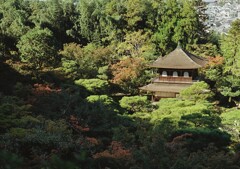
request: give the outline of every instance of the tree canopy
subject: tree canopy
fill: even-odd
[[[240,57],[240,19],[233,22],[228,33],[224,35],[208,32],[204,26],[206,4],[201,0],[42,0],[0,0],[0,168],[13,169],[46,169],[111,169],[186,169],[239,168],[240,118],[239,106],[240,92]],[[159,72],[148,67],[153,61],[175,49],[178,43],[190,52],[208,59],[207,66],[199,70],[199,82],[195,82],[188,88],[180,92],[177,98],[163,98],[158,102],[150,102],[151,93],[140,93],[139,87],[151,83],[153,78],[159,76]]]
[[[56,42],[54,41],[54,37],[52,33],[49,29],[45,28],[45,29],[38,28],[34,28],[21,37],[21,38],[17,46],[21,54],[21,59],[23,62],[27,62],[31,64],[32,64],[35,69],[40,69],[44,66],[53,65],[56,60]]]

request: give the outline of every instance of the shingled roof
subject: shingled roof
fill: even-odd
[[[150,84],[149,84],[145,86],[138,88],[141,90],[147,91],[158,92],[169,92],[178,93],[182,90],[192,85],[190,83],[188,84],[171,84],[171,85],[167,83],[152,83]]]
[[[205,64],[206,66],[207,61],[206,59],[198,56],[196,56],[184,50],[179,46],[176,49],[165,56],[164,57],[160,57],[149,66],[151,67],[160,68],[179,69],[195,69],[203,67]]]

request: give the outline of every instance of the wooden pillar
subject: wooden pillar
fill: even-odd
[[[154,102],[154,93],[152,91],[151,101]]]

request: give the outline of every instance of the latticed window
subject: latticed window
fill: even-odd
[[[178,72],[174,71],[173,73],[173,77],[178,77]]]
[[[161,73],[163,74],[161,75],[166,77],[167,75],[167,73],[168,72],[164,71]]]
[[[184,72],[184,77],[189,77],[189,72]]]

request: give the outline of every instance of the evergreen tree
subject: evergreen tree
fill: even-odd
[[[16,45],[21,36],[25,34],[30,28],[29,26],[30,24],[28,20],[29,14],[27,10],[29,5],[27,1],[19,0],[11,0],[9,1],[5,0],[1,0],[0,3],[1,4],[0,9],[0,28],[1,42],[2,49],[4,54],[9,53],[11,53],[6,50],[14,50],[16,49]]]
[[[238,19],[231,24],[231,28],[228,33],[228,34],[224,36],[221,44],[221,48],[224,58],[223,74],[223,78],[220,79],[218,83],[221,93],[225,96],[229,97],[229,102],[233,97],[235,101],[239,101],[240,93],[240,20]]]
[[[159,22],[158,29],[153,36],[153,40],[156,44],[158,52],[159,52],[164,55],[164,54],[169,52],[173,50],[180,41],[181,45],[185,48],[188,44],[195,44],[201,36],[200,37],[202,31],[203,31],[201,27],[201,22],[199,18],[199,14],[196,7],[194,2],[193,1],[185,0],[168,0],[170,1],[165,1],[163,5],[164,6],[163,11],[161,14],[161,22]]]
[[[21,53],[21,57],[23,62],[26,62],[33,66],[33,69],[36,70],[43,68],[43,66],[53,65],[56,60],[55,55],[56,57],[56,46],[55,48],[56,43],[52,33],[48,28],[42,29],[38,27],[33,29],[28,32],[23,36],[21,38],[17,46],[19,50]]]

